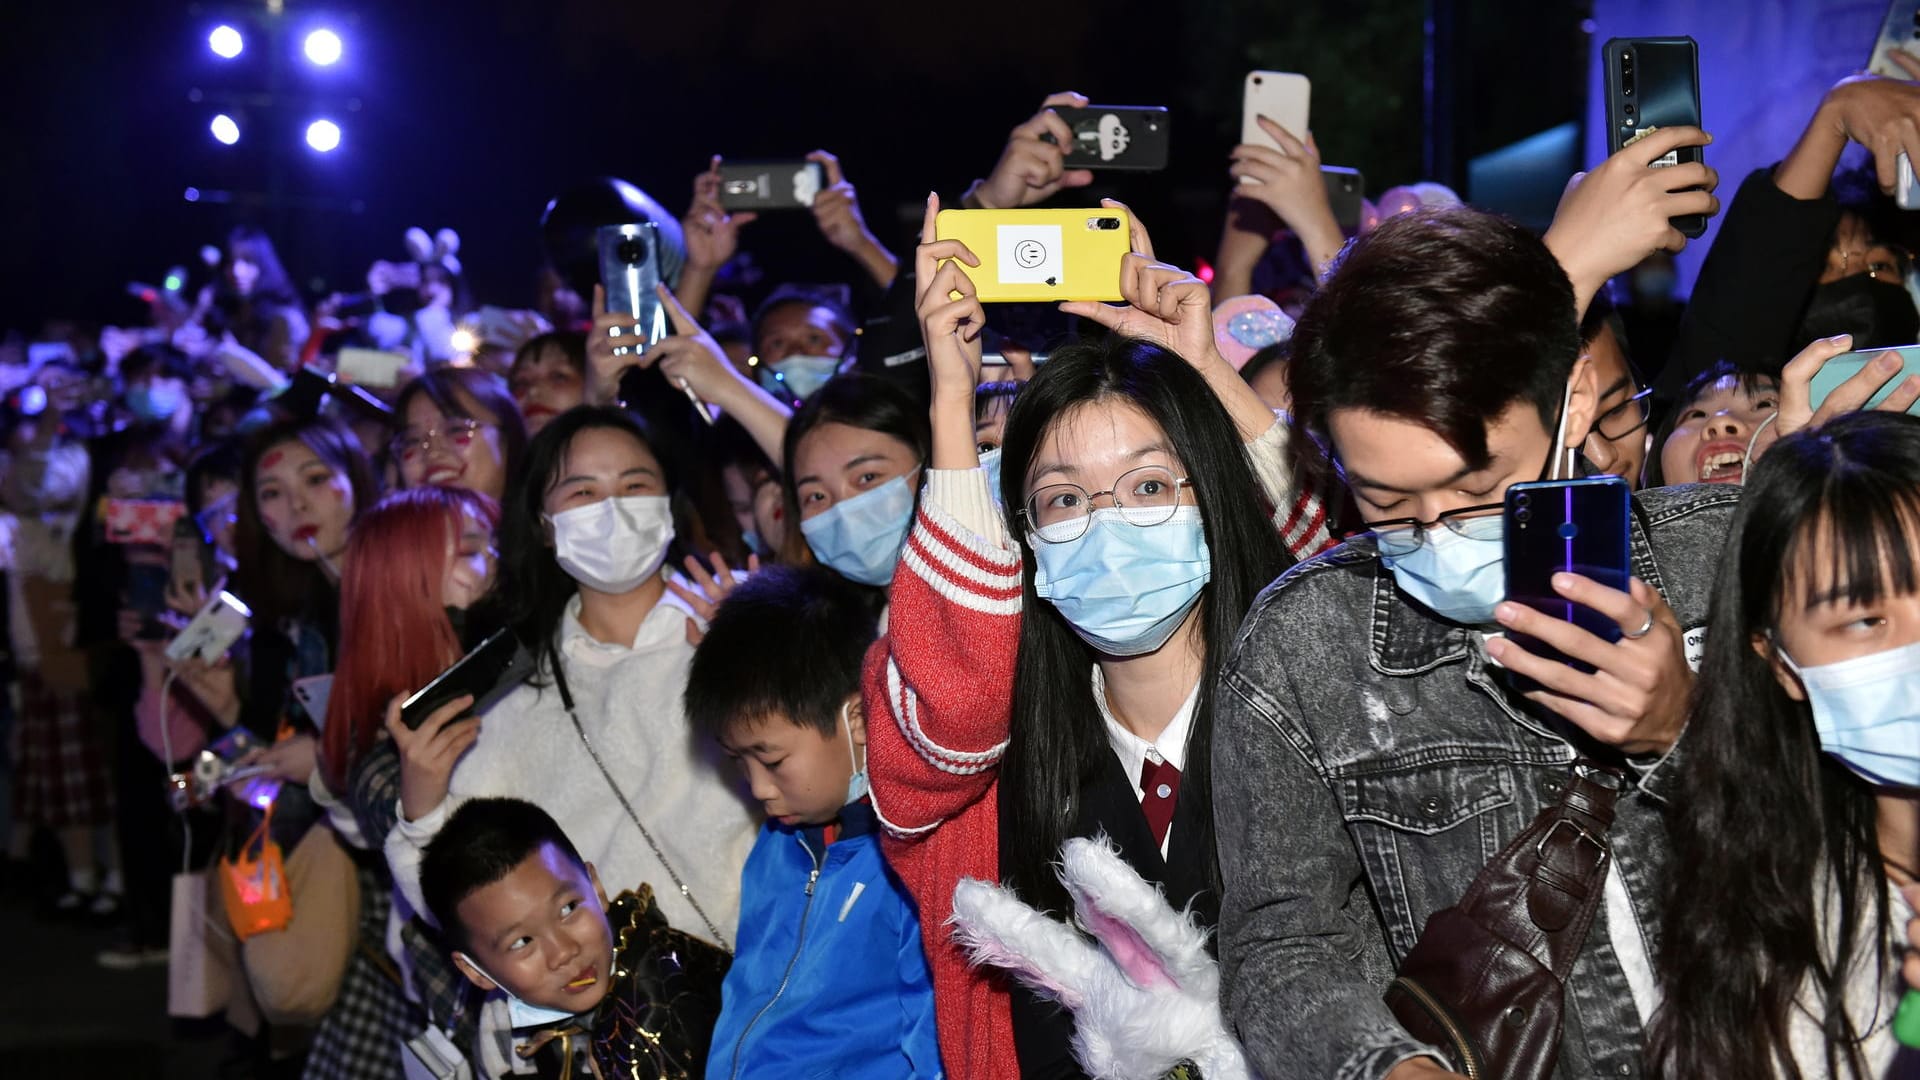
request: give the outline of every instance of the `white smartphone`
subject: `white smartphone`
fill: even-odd
[[[330,673],[293,680],[292,690],[316,730],[323,730],[334,676]]]
[[[1243,108],[1242,143],[1282,149],[1258,124],[1257,117],[1264,116],[1276,123],[1295,137],[1304,141],[1309,130],[1310,80],[1302,74],[1255,70],[1246,75]]]
[[[1868,73],[1906,81],[1911,76],[1890,58],[1889,54],[1895,47],[1920,57],[1920,0],[1892,0],[1867,66]]]
[[[206,604],[182,632],[169,643],[164,654],[174,662],[181,662],[196,655],[209,665],[216,662],[246,633],[251,616],[250,608],[224,589]]]
[[[388,389],[398,385],[402,373],[411,361],[408,356],[397,352],[346,346],[340,350],[336,360],[336,376],[341,383],[379,389]]]
[[[1909,154],[1902,152],[1897,159],[1897,178],[1895,192],[1896,205],[1903,210],[1920,210],[1920,183],[1916,182],[1915,171]]]

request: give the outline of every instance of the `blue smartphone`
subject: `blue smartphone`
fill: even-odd
[[[1625,593],[1631,577],[1629,554],[1630,490],[1625,480],[1615,475],[1590,478],[1515,484],[1509,487],[1505,499],[1504,561],[1507,599],[1583,628],[1606,641],[1617,641],[1623,632],[1615,620],[1560,596],[1551,584],[1554,574],[1569,571]],[[1561,661],[1590,674],[1592,667],[1530,637],[1510,633],[1510,638],[1536,655]]]
[[[606,310],[610,313],[630,315],[639,321],[637,340],[631,345],[616,345],[614,355],[640,354],[669,335],[669,328],[666,310],[655,290],[662,281],[658,253],[658,230],[652,222],[602,226],[597,231],[597,243]]]
[[[1902,370],[1886,382],[1868,401],[1865,407],[1870,409],[1887,399],[1906,377],[1920,373],[1920,344],[1899,347],[1865,350],[1846,353],[1828,360],[1812,379],[1809,388],[1811,406],[1817,410],[1837,387],[1857,373],[1871,360],[1887,352],[1894,352],[1901,357]],[[1920,415],[1920,400],[1906,410],[1911,415]]]

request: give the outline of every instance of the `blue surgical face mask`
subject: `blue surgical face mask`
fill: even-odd
[[[847,732],[847,741],[850,763],[853,769],[848,784],[844,805],[852,804],[867,796],[870,790],[867,770],[862,763],[854,745],[850,725],[851,700],[843,704],[841,715],[842,726]]]
[[[156,380],[144,386],[130,387],[126,393],[127,408],[139,419],[148,422],[160,422],[170,420],[186,402],[185,392],[178,384],[171,381]]]
[[[792,355],[777,361],[760,364],[758,376],[763,387],[777,395],[783,392],[801,400],[809,398],[836,374],[843,360],[833,357],[809,355]]]
[[[1071,532],[1076,522],[1046,527],[1028,535],[1036,565],[1034,583],[1036,595],[1048,600],[1083,640],[1099,652],[1116,657],[1149,653],[1163,646],[1199,599],[1201,589],[1210,579],[1210,556],[1198,507],[1181,505],[1165,523],[1143,526],[1129,523],[1143,514],[1158,517],[1164,509],[1095,509],[1081,538],[1060,543],[1045,541],[1049,529]]]
[[[979,455],[980,466],[985,473],[995,506],[1004,506],[1001,482],[1001,470],[1002,448],[996,447]]]
[[[912,523],[917,493],[913,480],[920,470],[916,469],[870,490],[837,503],[822,513],[801,522],[801,530],[815,556],[828,567],[853,581],[872,586],[890,585]]]
[[[1427,526],[1422,544],[1410,553],[1382,556],[1381,563],[1393,574],[1396,584],[1414,600],[1446,619],[1468,625],[1491,625],[1494,609],[1505,596],[1504,559],[1504,515],[1494,513],[1462,522],[1464,536],[1443,525]]]
[[[515,1030],[546,1026],[572,1019],[576,1013],[534,1005],[525,1001],[507,989],[506,984],[480,966],[469,954],[461,953],[466,962],[495,984],[508,1000],[511,1028]]]
[[[1782,659],[1798,676],[1805,689],[1823,750],[1869,781],[1882,785],[1920,787],[1920,644],[1913,644],[1830,664],[1802,668],[1782,651]]]
[[[743,542],[750,552],[763,558],[768,557],[768,553],[764,540],[755,528],[747,528],[742,535]]]

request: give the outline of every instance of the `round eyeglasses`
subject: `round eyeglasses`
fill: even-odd
[[[1463,538],[1487,540],[1494,539],[1502,528],[1504,503],[1488,503],[1459,508],[1445,512],[1430,521],[1409,517],[1371,523],[1365,527],[1347,532],[1342,538],[1364,537],[1371,540],[1380,554],[1389,557],[1405,557],[1423,546],[1429,533],[1435,528],[1442,527]]]
[[[393,437],[388,447],[395,459],[408,460],[415,453],[429,453],[437,441],[458,450],[470,445],[480,428],[491,426],[472,418],[458,418],[448,421],[443,428],[425,428],[409,427]]]
[[[1055,544],[1076,541],[1087,533],[1095,500],[1109,496],[1125,522],[1138,527],[1150,527],[1170,521],[1181,504],[1180,490],[1191,486],[1188,478],[1178,476],[1163,466],[1145,466],[1123,473],[1109,490],[1091,493],[1075,483],[1048,484],[1031,492],[1022,509],[1030,535],[1043,542]]]

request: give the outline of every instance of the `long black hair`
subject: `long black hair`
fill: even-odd
[[[478,408],[492,414],[500,434],[503,457],[503,473],[510,478],[516,474],[527,452],[529,437],[521,411],[505,380],[495,374],[476,368],[442,367],[423,374],[406,385],[397,398],[394,411],[396,425],[405,427],[407,410],[415,398],[424,395],[445,418],[476,420],[474,410],[461,400],[462,393]]]
[[[1217,897],[1220,887],[1211,811],[1211,773],[1214,684],[1243,618],[1257,595],[1285,567],[1286,555],[1276,531],[1262,511],[1263,498],[1232,419],[1198,373],[1176,354],[1148,342],[1114,336],[1098,343],[1072,345],[1055,352],[1015,400],[1004,432],[1002,484],[1010,535],[1023,536],[1028,471],[1047,433],[1086,406],[1103,401],[1126,402],[1142,411],[1164,430],[1170,449],[1189,476],[1212,561],[1211,579],[1199,599],[1201,676],[1180,795],[1204,808],[1199,842],[1206,853],[1209,884]],[[1012,738],[1001,764],[1001,874],[1031,903],[1064,912],[1072,905],[1052,869],[1079,811],[1080,794],[1112,754],[1089,678],[1096,656],[1058,612],[1034,593],[1035,558],[1029,548],[1023,558],[1024,601],[1013,694]]]
[[[1852,415],[1777,442],[1751,471],[1716,578],[1704,663],[1695,684],[1680,780],[1685,796],[1669,819],[1676,872],[1669,883],[1660,948],[1663,1004],[1652,1025],[1650,1055],[1658,1076],[1799,1076],[1788,1033],[1798,997],[1809,982],[1818,995],[1811,1013],[1824,1024],[1828,1076],[1868,1076],[1857,1046],[1869,1029],[1853,1024],[1861,1002],[1847,1000],[1849,974],[1864,964],[1888,980],[1888,886],[1877,838],[1875,789],[1823,751],[1808,707],[1788,696],[1774,676],[1772,633],[1790,596],[1809,594],[1826,580],[1857,604],[1920,589],[1920,565],[1911,540],[1920,530],[1920,418],[1871,411]],[[1824,546],[1825,575],[1809,566]]]
[[[560,566],[543,523],[545,497],[560,476],[574,438],[590,430],[613,430],[632,436],[660,462],[669,498],[679,490],[673,463],[661,454],[643,422],[633,414],[615,406],[580,406],[557,415],[527,446],[524,465],[513,474],[501,507],[499,580],[496,588],[504,617],[516,630],[521,640],[545,665],[557,663],[557,638],[563,615],[579,586]],[[676,561],[678,541],[669,548],[669,561]]]
[[[299,559],[283,551],[270,536],[259,513],[254,481],[263,455],[273,447],[293,440],[302,443],[330,467],[345,474],[351,487],[356,517],[377,502],[380,492],[369,459],[350,428],[325,417],[279,420],[251,434],[242,447],[236,515],[235,540],[237,566],[234,576],[234,591],[253,609],[256,625],[273,626],[286,619],[307,619],[334,626],[338,604],[336,591],[317,561]]]

